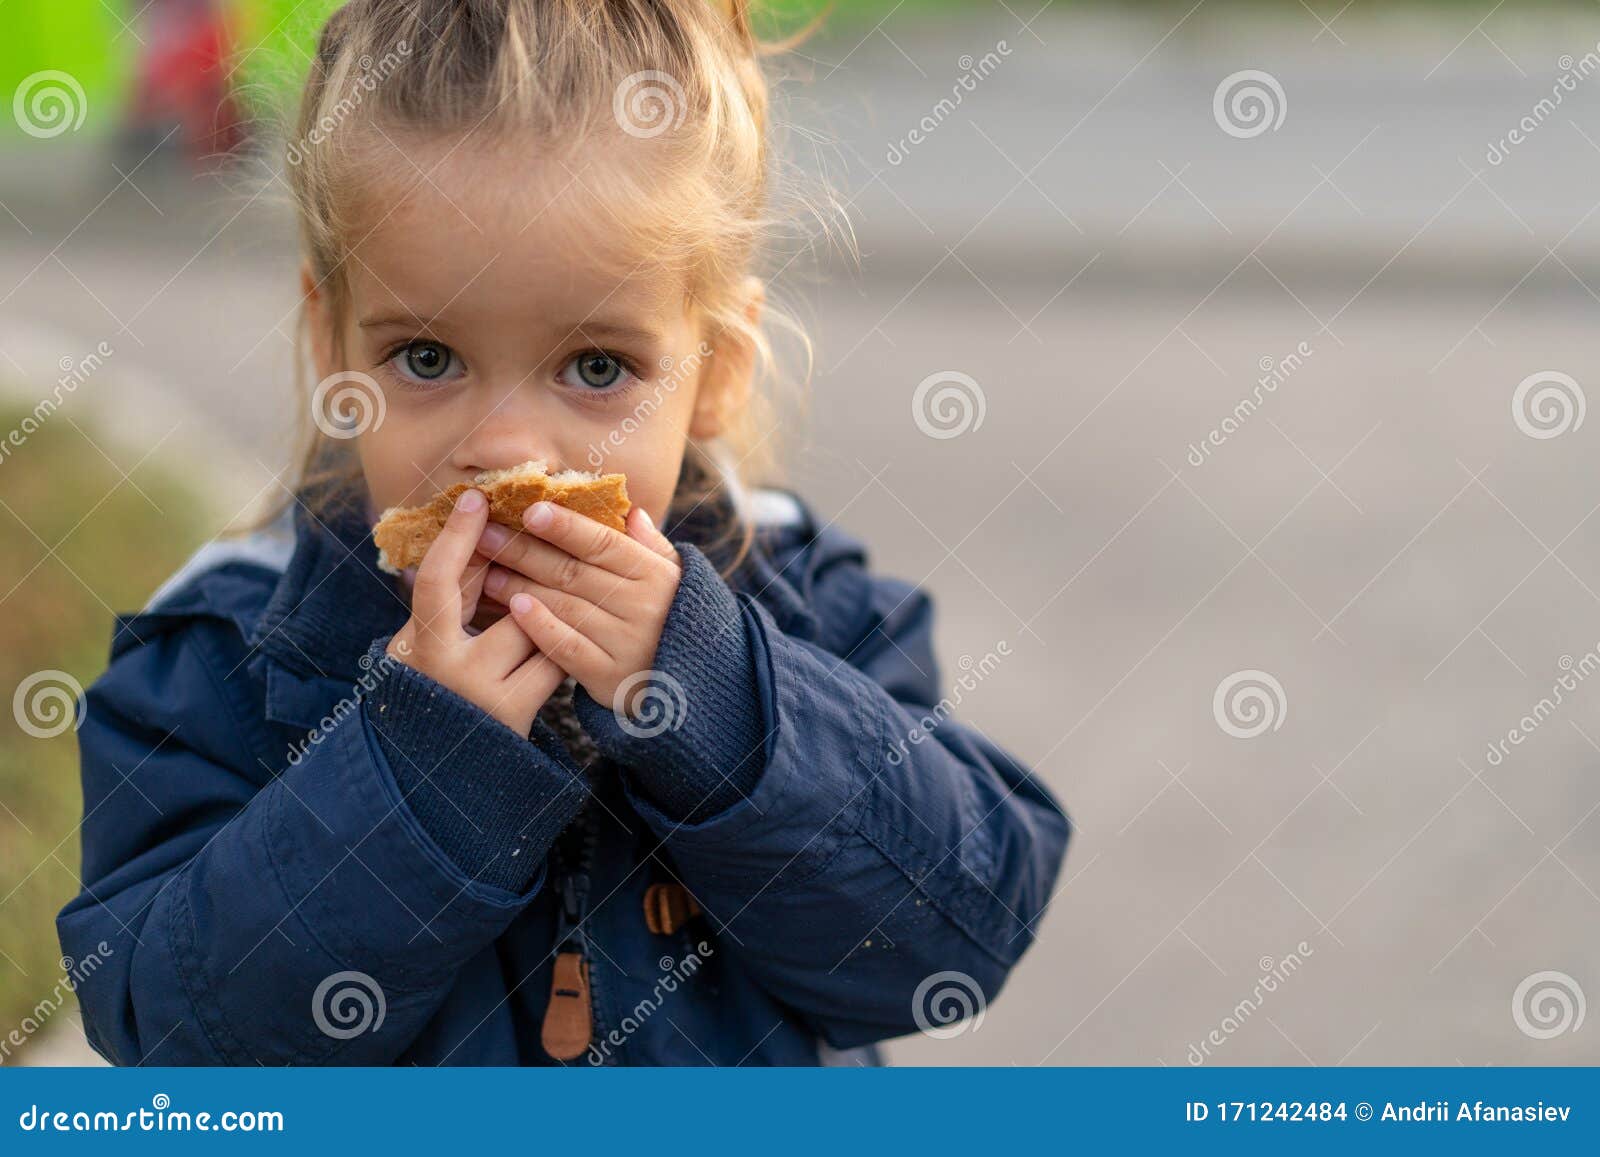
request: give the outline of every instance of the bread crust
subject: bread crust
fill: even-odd
[[[392,574],[418,565],[444,525],[460,494],[473,485],[484,492],[489,500],[489,520],[519,530],[524,510],[538,501],[549,501],[623,532],[631,503],[627,495],[625,474],[613,474],[567,479],[549,477],[533,462],[512,470],[480,474],[473,484],[457,483],[436,494],[428,503],[413,507],[396,507],[385,511],[372,533],[379,550],[378,567]]]

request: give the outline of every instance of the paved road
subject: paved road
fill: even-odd
[[[816,45],[816,84],[792,114],[840,135],[834,172],[856,212],[863,270],[790,291],[820,351],[808,435],[796,434],[795,478],[817,506],[872,541],[882,568],[925,582],[939,596],[946,677],[1005,642],[1013,654],[961,704],[961,713],[1034,761],[1079,826],[1060,893],[1009,989],[976,1029],[896,1046],[897,1059],[923,1063],[1191,1064],[1204,1040],[1210,1063],[1596,1063],[1593,1030],[1539,1038],[1539,1001],[1512,1012],[1520,983],[1547,971],[1570,993],[1600,994],[1600,688],[1584,683],[1600,643],[1600,544],[1592,421],[1551,437],[1535,409],[1512,409],[1519,382],[1550,370],[1590,388],[1600,273],[1595,208],[1600,131],[1588,80],[1497,167],[1483,151],[1551,89],[1562,53],[1592,49],[1600,24],[1530,27],[1520,16],[1436,18],[1399,39],[1346,17],[1321,35],[1309,15],[1264,32],[1202,23],[1077,23],[1048,14],[1026,31],[999,8],[990,22],[926,37],[892,20],[831,71],[850,46]],[[280,462],[292,265],[282,221],[255,203],[190,259],[233,209],[200,214],[166,182],[138,180],[164,217],[125,187],[52,258],[73,209],[0,190],[35,236],[6,235],[0,288],[24,282],[0,311],[0,350],[31,369],[117,333],[118,359],[73,402],[114,411],[118,380],[142,381],[140,418],[176,452],[232,456],[234,483],[251,490]],[[1283,126],[1252,140],[1227,136],[1211,115],[1217,80],[1246,67],[1272,71],[1288,97]],[[952,438],[929,437],[912,413],[916,385],[941,370],[968,374],[983,397],[983,422]],[[980,57],[1004,36],[1015,51],[897,167],[877,159],[956,81],[960,53]],[[1220,684],[1244,672],[1269,696],[1265,731],[1213,704]],[[1572,666],[1554,713],[1538,708]],[[1282,379],[1258,388],[1265,358]]]

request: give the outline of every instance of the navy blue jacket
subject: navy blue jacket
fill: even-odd
[[[383,657],[383,645],[409,615],[393,579],[381,572],[364,518],[298,516],[246,541],[208,546],[139,613],[118,617],[108,671],[90,688],[80,736],[84,793],[82,890],[57,919],[64,953],[103,962],[77,989],[90,1043],[116,1064],[552,1064],[539,1039],[558,948],[578,944],[590,963],[596,1064],[809,1064],[927,1025],[929,988],[954,981],[991,1000],[1027,944],[1051,894],[1069,834],[1066,816],[1028,770],[976,731],[944,718],[926,595],[910,585],[869,575],[861,546],[782,493],[765,492],[758,549],[726,580],[705,552],[718,549],[693,517],[667,526],[685,568],[655,661],[674,726],[641,739],[579,692],[579,715],[604,757],[584,773],[543,721],[524,737],[419,672]],[[679,883],[704,911],[670,934],[650,931],[643,912],[647,887]],[[742,785],[728,806],[685,810],[681,801],[725,798],[729,782]]]

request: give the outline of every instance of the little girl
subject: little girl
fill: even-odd
[[[119,618],[109,671],[92,687],[80,737],[85,795],[83,889],[58,918],[63,951],[77,958],[104,940],[103,966],[77,989],[91,1043],[117,1064],[814,1064],[983,1006],[1031,941],[1065,851],[1067,819],[1028,770],[976,732],[944,719],[925,594],[867,571],[863,549],[785,492],[751,490],[738,477],[766,437],[753,383],[767,356],[762,285],[751,274],[766,218],[766,89],[744,0],[349,0],[323,29],[288,156],[304,241],[304,323],[317,376],[310,447],[276,530],[204,550],[138,614]],[[624,474],[634,506],[623,532],[541,503],[514,530],[488,522],[481,490],[467,489],[414,576],[381,572],[370,530],[380,511],[530,460]]]

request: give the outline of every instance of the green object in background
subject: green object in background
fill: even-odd
[[[5,104],[0,133],[5,139],[49,138],[71,134],[108,135],[118,127],[125,84],[140,47],[138,39],[117,20],[115,0],[108,0],[109,8],[94,0],[7,0],[0,8],[0,34],[6,50],[0,54],[0,97]]]
[[[232,5],[236,22],[236,84],[253,116],[291,120],[322,25],[344,0],[236,0]]]

